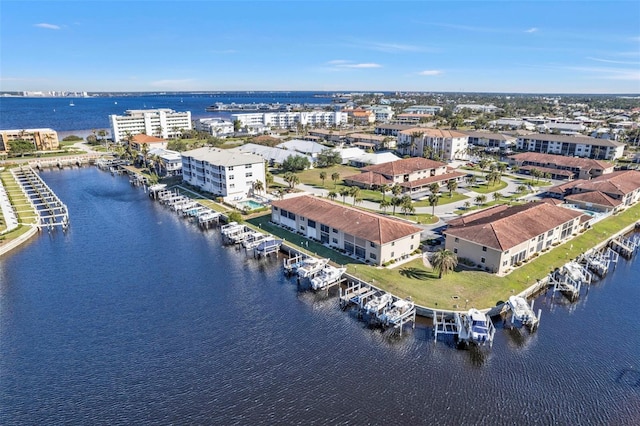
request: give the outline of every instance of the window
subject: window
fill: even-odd
[[[393,242],[392,241],[391,246],[395,246],[395,242]]]
[[[229,175],[228,178],[229,180],[233,180],[234,178],[234,176],[233,175]]]
[[[245,168],[247,169],[252,168],[252,164],[249,164],[245,165]]]
[[[507,266],[508,262],[506,259],[503,263],[503,266]]]
[[[327,225],[321,224],[321,226],[320,227],[322,232],[324,232],[328,233],[329,231],[329,227]]]
[[[235,188],[235,185],[234,184],[230,184],[229,187],[230,188]]]
[[[369,256],[370,258],[376,260],[374,259],[378,259],[377,258],[375,253],[370,253]]]
[[[459,238],[457,237],[456,236],[454,242],[459,242]]]
[[[315,229],[316,227],[316,222],[310,219],[308,219],[307,223],[309,228],[311,228]]]
[[[370,243],[370,247],[375,248],[376,247],[375,243],[371,242]]]
[[[487,247],[485,246],[483,246],[482,249],[483,252],[486,252],[487,251]]]
[[[485,259],[483,256],[481,259],[481,263],[485,263]]]
[[[252,172],[248,172],[244,175],[247,177],[252,177]]]
[[[455,251],[453,252],[457,254],[458,253],[458,249],[456,248],[455,247],[453,251]]]
[[[390,254],[391,258],[394,258],[394,252],[391,252]]]
[[[338,244],[338,239],[336,238],[332,238],[333,245],[334,244]]]
[[[229,166],[227,170],[229,171],[233,171],[233,166]]]
[[[338,233],[338,230],[336,228],[332,228],[332,232],[334,233]]]

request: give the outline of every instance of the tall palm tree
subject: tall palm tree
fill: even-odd
[[[409,213],[414,213],[415,211],[415,207],[414,207],[412,199],[408,196],[404,197],[402,197],[401,202],[402,200],[400,207],[403,212],[405,216]]]
[[[338,194],[334,191],[330,191],[327,195],[328,198],[333,201],[337,198]]]
[[[393,208],[393,215],[395,215],[396,211],[396,207],[400,206],[402,204],[402,200],[400,197],[394,196],[390,201],[391,205]]]
[[[319,176],[322,181],[322,182],[323,188],[325,184],[325,180],[327,176],[327,173],[325,171],[321,171],[319,174]]]
[[[449,190],[450,194],[450,198],[452,198],[452,192],[456,190],[458,185],[456,181],[453,179],[452,179],[447,182],[447,189]]]
[[[391,206],[391,202],[388,200],[384,199],[380,201],[379,205],[380,209],[384,212],[386,212],[386,209]]]
[[[483,205],[486,201],[486,196],[483,194],[479,194],[481,195],[476,196],[474,200],[478,205]]]
[[[497,171],[491,171],[486,177],[487,182],[488,186],[492,186],[497,184],[500,180],[501,174]]]
[[[395,183],[391,188],[391,191],[393,195],[397,197],[401,192],[402,194],[402,188],[399,184]]]
[[[336,187],[337,183],[337,182],[340,178],[340,174],[338,172],[334,172],[333,174],[332,172],[331,178],[334,183],[334,188]]]
[[[501,194],[501,193],[497,191],[493,193],[493,197],[495,201],[499,201],[502,197],[503,199],[503,194]]]
[[[450,250],[446,249],[442,249],[435,252],[431,260],[434,271],[438,272],[439,279],[444,275],[454,270],[458,263],[457,255]]]
[[[439,183],[435,182],[429,185],[429,189],[432,194],[435,194],[439,193],[440,187]]]
[[[261,193],[264,189],[264,185],[262,181],[258,180],[256,180],[253,184],[253,189],[259,193]]]
[[[432,208],[432,216],[435,216],[435,206],[437,206],[439,199],[438,195],[434,193],[433,193],[429,195],[428,200],[429,204]]]
[[[349,188],[349,196],[350,194],[353,198],[353,205],[355,205],[356,201],[356,200],[360,194],[361,191],[359,187],[357,186],[353,186]]]
[[[346,203],[346,199],[345,201],[346,196],[350,194],[350,190],[348,187],[344,187],[340,189],[339,193],[343,198],[343,203]]]
[[[273,184],[274,181],[274,177],[273,176],[270,172],[266,172],[265,177],[266,190],[268,191],[268,187]]]
[[[378,189],[382,195],[382,200],[385,200],[385,194],[390,190],[390,186],[387,184],[383,184],[378,187]]]

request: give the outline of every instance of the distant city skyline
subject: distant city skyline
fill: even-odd
[[[3,1],[0,17],[0,91],[123,91],[142,92],[270,90],[474,92],[532,93],[640,93],[640,3],[636,1],[433,1],[183,1]]]

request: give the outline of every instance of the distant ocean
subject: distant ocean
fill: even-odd
[[[227,103],[260,103],[331,104],[331,97],[329,92],[223,92],[225,93],[147,95],[143,94],[128,96],[76,98],[59,97],[51,98],[0,97],[0,129],[52,128],[58,132],[60,137],[75,133],[81,136],[95,130],[110,130],[109,115],[115,114],[122,115],[126,110],[138,109],[168,108],[178,111],[190,111],[193,119],[218,116],[229,117],[230,113],[220,113],[206,112],[205,108],[218,102]]]

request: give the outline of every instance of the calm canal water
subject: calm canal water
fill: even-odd
[[[41,175],[70,209],[71,227],[68,233],[45,233],[17,251],[0,259],[0,424],[275,424],[420,424],[435,422],[446,424],[638,424],[640,417],[640,261],[622,262],[608,278],[596,284],[572,306],[560,298],[540,297],[535,305],[544,308],[540,330],[534,335],[499,328],[491,351],[459,351],[448,342],[433,343],[430,325],[423,321],[400,338],[368,328],[351,313],[339,310],[337,298],[298,292],[295,283],[283,276],[280,259],[258,260],[222,245],[217,229],[204,232],[148,199],[141,189],[131,187],[127,179],[89,168],[46,172]]]

